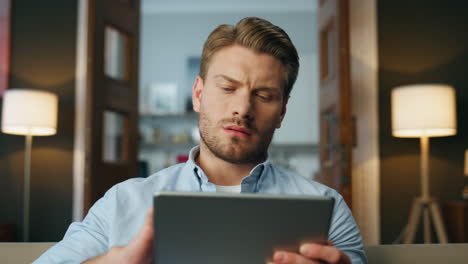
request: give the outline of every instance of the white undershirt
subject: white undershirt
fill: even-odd
[[[241,193],[241,185],[231,185],[227,186],[221,185],[215,185],[216,190],[217,192],[234,193]],[[197,173],[200,178],[201,176],[201,174],[199,170],[196,170],[196,174]]]
[[[215,185],[217,193],[218,192],[235,193],[241,193],[241,185],[235,185],[227,186],[219,185]]]

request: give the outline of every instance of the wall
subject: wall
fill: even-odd
[[[424,0],[412,1],[396,0],[394,1],[378,1],[379,110],[381,172],[381,205],[382,243],[393,242],[406,224],[412,199],[420,193],[419,161],[420,153],[418,139],[395,138],[391,136],[391,123],[390,94],[392,88],[399,85],[419,83],[446,83],[454,86],[456,90],[458,132],[456,136],[431,139],[430,160],[430,174],[431,194],[439,198],[443,201],[460,199],[463,185],[463,165],[464,151],[468,146],[468,80],[467,70],[468,66],[468,34],[465,30],[468,26],[468,4],[464,1],[446,1]]]
[[[220,24],[235,24],[242,18],[248,16],[258,16],[264,18],[281,27],[287,32],[298,49],[299,55],[316,53],[316,25],[315,16],[310,12],[276,13],[225,13],[171,13],[143,14],[142,19],[140,73],[140,100],[143,104],[148,96],[147,90],[152,82],[175,82],[183,94],[190,94],[193,80],[186,80],[187,58],[201,56],[203,44],[211,31]],[[181,99],[179,108],[183,109],[185,102]]]
[[[32,150],[30,220],[30,241],[56,241],[62,238],[64,233],[70,222],[72,210],[72,166],[73,152],[75,89],[75,65],[77,5],[77,0],[48,0],[44,1],[28,0],[13,0],[12,5],[11,20],[11,71],[9,87],[38,89],[53,92],[59,95],[58,131],[56,135],[48,137],[34,137]],[[24,144],[24,137],[4,134],[0,133],[0,223],[15,223],[17,228],[17,239],[21,240],[22,216]]]

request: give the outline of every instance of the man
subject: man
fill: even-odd
[[[39,258],[36,263],[66,262],[107,263],[153,263],[152,248],[153,230],[151,209],[144,217],[147,209],[152,207],[152,196],[156,191],[165,190],[212,192],[223,191],[248,193],[257,192],[279,194],[301,194],[333,196],[336,200],[329,235],[329,245],[305,244],[300,247],[300,254],[280,251],[271,256],[274,263],[365,263],[366,259],[359,231],[351,214],[341,196],[331,189],[292,173],[273,167],[267,157],[267,150],[275,130],[280,127],[285,114],[289,95],[297,76],[299,64],[297,52],[287,34],[281,29],[262,19],[256,18],[244,18],[235,26],[221,25],[211,33],[204,45],[199,75],[194,82],[192,96],[194,110],[199,112],[200,146],[192,149],[188,162],[167,168],[145,179],[130,179],[111,188],[90,210],[83,222],[71,224],[64,239]]]

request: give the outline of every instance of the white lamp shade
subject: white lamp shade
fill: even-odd
[[[4,94],[2,116],[2,126],[1,128],[3,133],[21,135],[46,136],[55,134],[57,126],[57,115],[58,99],[56,95],[52,93],[43,91],[22,89],[9,89]]]
[[[445,85],[431,84],[424,84],[422,85],[415,85],[401,86],[393,89],[391,94],[392,114],[392,128],[393,136],[398,137],[419,137],[423,136],[434,137],[456,135],[456,114],[455,91],[453,87]]]

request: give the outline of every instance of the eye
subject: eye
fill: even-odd
[[[268,102],[272,100],[272,96],[270,94],[263,92],[260,92],[256,93],[256,96],[261,100],[265,102]]]
[[[220,88],[225,92],[229,93],[234,91],[236,89],[232,87],[228,87],[222,86]]]

